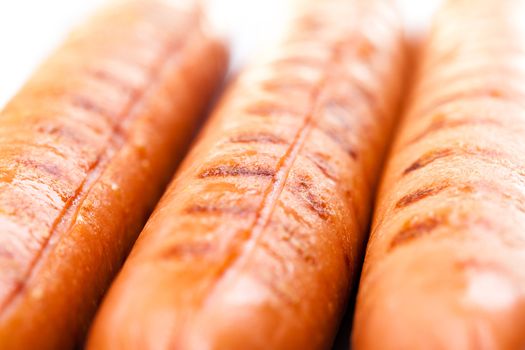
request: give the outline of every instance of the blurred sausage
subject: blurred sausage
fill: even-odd
[[[525,345],[525,269],[525,233],[525,165],[524,161],[525,103],[525,2],[510,0],[482,0],[478,1],[450,0],[438,14],[425,48],[415,90],[382,181],[371,235],[360,286],[353,330],[353,346],[357,349],[522,349]]]

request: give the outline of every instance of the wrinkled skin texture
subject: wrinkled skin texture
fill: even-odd
[[[387,1],[330,1],[309,2],[279,47],[265,58],[240,75],[226,94],[152,216],[103,304],[92,329],[88,343],[88,349],[323,349],[331,345],[344,310],[353,279],[360,264],[372,193],[401,92],[404,50],[399,18]]]
[[[199,117],[226,68],[225,48],[201,30],[199,11],[189,7],[177,9],[152,1],[129,1],[98,14],[70,35],[68,39],[40,68],[0,114],[0,349],[44,349],[69,348],[81,342],[103,292],[118,269],[183,153]]]
[[[525,345],[525,269],[525,179],[523,134],[525,130],[525,53],[524,2],[509,0],[500,1],[486,0],[477,1],[457,0],[448,2],[438,15],[422,53],[422,60],[411,99],[383,178],[359,291],[353,331],[353,346],[358,349],[522,349]]]

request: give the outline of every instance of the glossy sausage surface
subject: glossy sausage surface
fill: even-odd
[[[279,47],[240,76],[227,93],[152,216],[103,304],[90,335],[88,349],[319,349],[329,347],[333,340],[361,258],[372,192],[401,91],[404,48],[399,18],[390,3],[382,1],[330,1],[308,3]]]
[[[102,294],[117,271],[184,152],[193,130],[215,87],[221,81],[226,65],[226,53],[221,43],[209,36],[201,24],[201,13],[187,2],[183,8],[170,7],[159,2],[132,0],[118,4],[98,14],[71,34],[64,44],[46,61],[0,114],[0,349],[30,349],[69,348],[82,340]]]
[[[525,342],[525,151],[525,2],[514,0],[451,0],[439,12],[424,49],[415,89],[385,172],[377,202],[377,207],[360,286],[353,330],[354,349],[524,349]]]

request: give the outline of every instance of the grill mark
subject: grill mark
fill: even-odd
[[[63,159],[65,159],[68,157],[66,153],[61,149],[50,144],[40,143],[41,144],[30,143],[26,141],[17,140],[19,141],[10,141],[8,147],[16,147],[33,148],[37,150],[45,150]],[[1,144],[0,149],[2,149],[6,148],[6,145],[2,145]]]
[[[313,154],[309,153],[308,153],[306,157],[321,171],[323,175],[331,180],[336,181],[337,179],[335,172],[326,159],[319,153],[317,152]]]
[[[308,264],[316,266],[317,262],[315,255],[308,253],[307,248],[302,245],[300,240],[296,240],[295,238],[298,234],[298,230],[290,227],[290,225],[284,225],[281,223],[272,220],[271,224],[275,230],[282,230],[283,233],[280,237],[281,241],[288,247],[303,261]],[[300,222],[300,220],[297,221]]]
[[[261,241],[260,246],[268,255],[272,256],[275,261],[279,263],[279,265],[285,269],[286,269],[286,259],[280,254],[271,246],[266,242],[262,242]]]
[[[494,120],[486,118],[466,118],[458,120],[447,120],[443,115],[439,114],[426,129],[406,143],[407,146],[418,142],[426,137],[431,134],[444,129],[450,129],[468,125],[489,125],[497,127],[502,127],[502,124]]]
[[[308,204],[308,207],[316,213],[322,220],[326,220],[329,218],[330,212],[326,203],[326,202],[321,199],[317,196],[310,192],[306,192],[306,200]]]
[[[55,138],[61,138],[66,139],[68,146],[70,142],[85,149],[87,143],[88,144],[93,143],[93,134],[98,134],[95,136],[99,136],[102,132],[91,127],[87,125],[84,129],[75,128],[66,124],[61,125],[38,126],[37,130],[39,132],[51,136]]]
[[[258,132],[260,133],[247,133],[235,136],[230,139],[230,142],[235,143],[244,143],[277,144],[285,144],[286,142],[285,140],[279,137],[274,134],[270,133]]]
[[[330,129],[317,125],[317,129],[321,131],[329,138],[341,148],[351,159],[356,160],[358,159],[358,155],[351,145],[346,141],[344,137],[339,130]]]
[[[17,162],[26,167],[30,167],[36,170],[40,170],[48,175],[52,178],[59,180],[65,180],[69,178],[62,167],[58,164],[40,162],[36,160],[32,159],[22,159]]]
[[[517,103],[522,107],[525,105],[516,101],[523,100],[524,96],[522,93],[513,92],[504,94],[501,90],[495,89],[480,88],[469,92],[455,93],[432,99],[426,105],[424,105],[415,111],[414,115],[419,116],[426,115],[432,111],[454,102],[460,101],[473,98],[490,98]]]
[[[332,120],[339,124],[337,129],[352,132],[352,131],[372,137],[373,126],[371,125],[371,121],[366,122],[365,118],[360,118],[356,120],[355,115],[359,115],[362,113],[369,113],[372,115],[379,115],[381,112],[376,108],[372,97],[363,95],[363,94],[360,88],[352,89],[361,97],[365,99],[359,98],[355,100],[347,97],[333,97],[329,99],[323,104],[322,113]],[[355,81],[353,85],[357,85]]]
[[[525,213],[525,198],[522,197],[524,196],[520,194],[516,195],[510,195],[506,193],[502,193],[502,197],[506,199],[506,201],[510,201],[516,209],[523,213]]]
[[[426,154],[421,157],[417,160],[414,163],[404,170],[403,174],[406,175],[411,172],[421,168],[431,163],[436,160],[450,156],[454,154],[454,150],[450,149],[440,149]]]
[[[442,75],[432,77],[432,79],[428,79],[425,83],[421,85],[422,88],[430,90],[436,86],[441,85],[441,86],[453,83],[460,80],[470,80],[477,77],[481,74],[488,78],[497,78],[504,76],[515,78],[524,79],[525,75],[522,71],[514,65],[504,64],[499,63],[495,64],[492,62],[485,62],[481,64],[477,63],[467,68],[463,67],[457,67],[453,70],[448,71]]]
[[[259,283],[265,287],[275,295],[278,299],[291,307],[294,307],[298,304],[291,295],[277,285],[275,279],[270,279],[266,277],[261,274],[255,274],[256,278]]]
[[[82,110],[96,114],[104,117],[111,120],[113,119],[114,115],[108,110],[89,98],[78,94],[71,97],[70,101],[71,105]]]
[[[317,214],[322,220],[326,220],[329,218],[330,214],[327,203],[323,200],[317,195],[316,195],[310,190],[313,185],[311,179],[307,176],[299,176],[298,179],[294,185],[290,186],[290,192],[296,196],[302,198],[306,203],[308,208]]]
[[[239,215],[243,215],[255,212],[254,208],[249,208],[237,206],[225,206],[210,204],[204,203],[206,204],[193,204],[187,207],[183,211],[184,213],[192,215],[205,214],[220,215],[224,214]]]
[[[455,55],[459,58],[468,57],[474,54],[479,53],[480,50],[493,49],[501,50],[503,48],[501,46],[497,46],[492,43],[488,45],[485,41],[483,44],[484,45],[472,46],[467,49],[461,49],[462,45],[456,43],[452,46],[451,46],[440,55],[436,55],[431,61],[427,56],[427,61],[425,67],[429,70],[438,65],[442,62],[453,59]],[[514,45],[510,46],[506,45],[504,46],[506,57],[511,57],[515,55],[519,57],[525,54],[525,50],[519,48]]]
[[[450,148],[440,149],[431,151],[421,157],[408,167],[404,170],[403,175],[406,175],[416,170],[423,168],[428,165],[437,160],[453,156],[472,156],[493,158],[498,157],[505,157],[505,155],[498,151],[478,148],[467,149],[463,148],[464,149],[458,148],[454,149]]]
[[[73,130],[69,130],[69,128],[65,125],[39,125],[36,129],[37,132],[47,135],[57,137],[65,137],[77,143],[79,142],[77,135],[78,129]]]
[[[317,260],[314,255],[310,254],[299,244],[295,243],[293,239],[288,237],[283,239],[283,240],[292,250],[300,259],[309,265],[316,266],[317,262]]]
[[[88,74],[96,79],[106,83],[111,86],[112,86],[125,93],[132,95],[136,94],[138,91],[138,89],[128,82],[113,74],[106,70],[100,69],[93,69],[88,71]]]
[[[425,235],[428,235],[439,227],[444,225],[448,223],[448,218],[442,215],[440,216],[432,216],[428,217],[415,221],[411,220],[407,221],[401,229],[393,238],[390,242],[389,251],[391,251],[401,245],[409,243]]]
[[[163,260],[184,259],[197,257],[209,254],[213,251],[213,244],[205,241],[199,242],[183,242],[175,244],[169,245],[167,248],[163,249],[159,256]]]
[[[150,89],[155,86],[162,75],[163,69],[175,55],[180,47],[180,43],[174,40],[173,42],[167,44],[163,53],[159,55],[160,64],[153,65],[155,67],[150,73],[150,84],[137,95],[131,96],[120,115],[120,123],[113,127],[112,134],[105,152],[100,153],[95,162],[88,167],[84,180],[65,204],[63,209],[59,214],[53,223],[49,235],[45,240],[41,249],[37,251],[35,257],[31,262],[28,270],[23,277],[20,283],[20,287],[15,289],[7,296],[3,302],[0,301],[0,317],[23,291],[26,287],[28,281],[35,272],[38,264],[50,246],[50,241],[60,229],[64,229],[68,231],[73,227],[80,212],[83,203],[96,182],[102,174],[113,153],[121,148],[124,141],[124,135],[122,135],[121,123],[127,122],[135,115],[135,111],[141,104],[143,100],[148,94]],[[87,109],[91,107],[88,102]],[[72,102],[77,101],[74,97]]]
[[[323,111],[327,114],[335,116],[337,120],[339,120],[343,127],[348,128],[348,119],[344,116],[349,114],[350,104],[348,100],[343,98],[337,98],[333,97],[326,101],[323,105]]]
[[[292,219],[301,225],[302,225],[308,228],[311,228],[312,224],[303,216],[296,210],[296,208],[283,205],[279,206],[284,212],[286,216]]]
[[[321,109],[321,114],[328,117],[328,119],[333,120],[339,124],[340,128],[337,128],[347,131],[351,130],[350,119],[350,110],[354,107],[351,102],[344,98],[339,98],[333,97],[324,103]]]
[[[296,245],[290,245],[294,250],[298,257],[307,264],[313,266],[317,266],[318,262],[314,255],[310,254],[308,254],[305,250],[301,248]]]
[[[503,204],[509,204],[519,211],[525,213],[525,196],[512,189],[505,189],[495,182],[490,181],[481,181],[455,185],[456,189],[464,194],[473,194],[481,192],[487,192],[492,195],[496,195],[500,200],[496,202]],[[440,215],[428,217],[424,219],[416,221],[407,221],[404,226],[394,238],[391,242],[389,250],[393,249],[399,245],[417,238],[422,235],[430,233],[442,225],[449,224],[449,220],[447,215],[441,214]],[[477,223],[490,227],[491,223],[481,218]],[[452,187],[447,185],[445,188]],[[490,198],[491,201],[495,198]],[[488,199],[482,199],[486,201]]]
[[[352,91],[361,97],[356,100],[359,101],[363,101],[363,104],[367,110],[373,115],[377,115],[379,119],[385,119],[387,114],[385,110],[384,103],[381,103],[371,90],[365,86],[359,79],[352,75]],[[357,102],[353,101],[349,105],[347,104],[349,108],[355,107]]]
[[[258,165],[248,167],[241,165],[235,164],[237,165],[221,165],[209,168],[204,169],[198,176],[199,178],[220,177],[239,177],[244,176],[267,177],[272,177],[276,174],[276,170]]]
[[[261,101],[259,102],[253,103],[246,107],[244,110],[246,113],[254,115],[267,116],[294,115],[302,114],[299,111],[289,106],[281,105],[271,101]]]
[[[401,209],[410,205],[418,201],[431,196],[436,195],[444,190],[451,188],[454,188],[462,194],[474,194],[483,192],[495,195],[502,199],[501,203],[511,204],[518,210],[525,213],[525,195],[516,190],[503,187],[492,181],[478,181],[459,184],[454,184],[446,183],[417,190],[410,194],[405,196],[398,201],[395,207],[397,209]]]
[[[42,125],[39,125],[36,127],[36,131],[47,135],[57,136],[61,136],[63,126],[55,125],[51,125],[46,124]]]
[[[396,203],[395,208],[400,209],[411,205],[419,201],[428,197],[434,196],[438,194],[451,186],[447,183],[443,183],[445,184],[440,184],[436,186],[431,186],[424,188],[419,189],[409,194],[404,196]]]

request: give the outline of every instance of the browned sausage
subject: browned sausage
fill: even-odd
[[[359,349],[525,349],[525,235],[523,231],[525,224],[525,64],[525,2],[514,0],[450,0],[439,13],[425,47],[415,90],[385,173],[377,203],[373,227],[360,286],[353,333],[353,346]]]
[[[116,272],[183,153],[199,115],[225,70],[226,56],[224,47],[201,28],[201,14],[187,2],[185,8],[173,8],[154,1],[128,1],[99,13],[77,31],[47,60],[0,114],[0,349],[64,349],[81,340],[103,292]]]
[[[391,3],[380,0],[331,0],[311,2],[299,17],[292,30],[273,54],[242,74],[223,99],[200,139],[149,221],[98,314],[88,342],[88,349],[326,349],[332,342],[362,256],[372,192],[392,123],[401,89],[404,48],[399,19]]]

